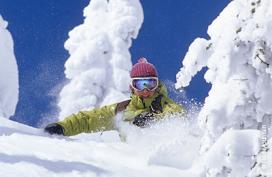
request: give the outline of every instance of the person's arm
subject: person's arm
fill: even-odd
[[[113,118],[115,115],[116,109],[116,105],[118,104],[112,104],[114,105],[105,106],[101,108],[96,108],[90,111],[81,111],[77,114],[73,114],[62,121],[56,123],[62,127],[63,127],[63,134],[66,136],[71,136],[76,135],[80,133],[87,132],[85,133],[91,132],[95,132],[108,130],[112,130],[116,127],[114,127],[114,122]]]

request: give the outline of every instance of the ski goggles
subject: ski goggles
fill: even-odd
[[[144,91],[142,90],[146,89],[150,91],[154,91],[158,86],[158,78],[156,77],[142,77],[140,78],[132,78],[131,85],[132,87],[138,91]]]

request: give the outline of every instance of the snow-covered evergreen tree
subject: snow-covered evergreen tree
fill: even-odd
[[[79,111],[93,108],[123,100],[129,96],[129,71],[132,65],[129,50],[132,42],[132,38],[136,37],[143,21],[143,12],[139,0],[92,0],[88,6],[84,9],[84,15],[85,19],[83,24],[76,27],[69,33],[69,39],[65,42],[65,47],[71,55],[65,64],[65,75],[71,81],[61,90],[59,103],[60,111],[60,117],[61,119],[72,113]]]
[[[15,113],[16,106],[18,101],[19,87],[18,74],[18,70],[16,61],[14,53],[13,42],[12,36],[11,36],[10,32],[6,29],[8,25],[8,23],[7,22],[3,20],[2,16],[0,14],[0,117],[4,117],[8,118]]]
[[[229,141],[223,142],[227,147],[217,150],[217,153],[226,153],[216,160],[221,163],[206,164],[206,170],[205,174],[208,176],[246,176],[257,159],[253,158],[257,155],[259,142],[255,137],[258,132],[246,135],[245,137],[251,137],[256,141],[250,141],[250,138],[245,138],[245,141],[235,142],[242,129],[257,129],[259,123],[265,116],[271,119],[272,111],[272,43],[272,1],[268,0],[234,0],[226,7],[217,19],[209,26],[208,33],[210,37],[208,40],[200,38],[196,39],[191,45],[183,61],[183,66],[177,76],[176,88],[188,86],[191,80],[202,68],[207,67],[207,71],[204,76],[206,81],[212,84],[212,88],[209,92],[209,96],[205,99],[205,103],[198,117],[199,124],[203,129],[205,134],[202,139],[201,152],[205,155],[210,154],[211,149],[214,149],[218,142],[228,130],[233,129],[239,130]],[[229,148],[238,143],[246,150],[238,150]],[[248,157],[249,164],[241,162]],[[209,157],[211,162],[215,155]],[[232,163],[224,163],[228,161]],[[221,164],[220,168],[217,164]],[[237,166],[241,168],[233,168]]]

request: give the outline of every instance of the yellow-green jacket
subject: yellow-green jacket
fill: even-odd
[[[110,105],[88,111],[81,111],[77,114],[73,114],[64,120],[57,123],[63,127],[65,136],[70,136],[85,132],[95,132],[109,130],[114,130],[115,128],[114,118],[117,113],[123,110],[123,120],[126,121],[132,122],[137,115],[144,112],[152,112],[150,107],[153,100],[159,96],[161,96],[162,113],[155,114],[155,118],[159,119],[164,117],[165,114],[174,113],[180,113],[185,114],[185,110],[179,105],[169,98],[167,94],[167,90],[164,84],[160,83],[155,93],[152,97],[143,99],[136,95],[132,93],[131,100],[127,100],[123,102]]]

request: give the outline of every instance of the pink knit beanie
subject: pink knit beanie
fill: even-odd
[[[130,73],[130,77],[132,78],[137,77],[158,77],[157,71],[154,65],[148,62],[146,58],[143,57],[138,60],[138,63],[134,64]]]

